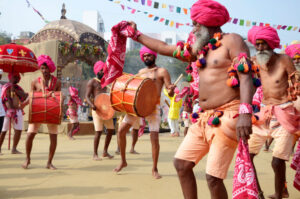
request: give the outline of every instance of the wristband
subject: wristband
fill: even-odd
[[[251,104],[245,103],[241,103],[239,107],[239,114],[252,114],[253,113],[253,109]]]

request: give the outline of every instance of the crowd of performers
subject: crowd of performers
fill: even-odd
[[[274,51],[280,44],[280,39],[275,29],[268,26],[253,26],[248,33],[248,40],[256,47],[256,55],[251,58],[247,45],[241,36],[235,33],[223,33],[221,28],[229,19],[229,13],[224,6],[213,0],[198,0],[191,8],[191,18],[193,22],[193,33],[194,37],[189,39],[187,43],[179,42],[175,46],[170,45],[141,33],[134,22],[120,22],[118,31],[130,30],[127,36],[144,45],[140,51],[140,56],[146,67],[137,72],[140,76],[152,79],[157,87],[158,100],[152,113],[144,118],[140,118],[130,114],[125,114],[119,118],[120,122],[117,134],[118,142],[117,152],[121,155],[120,163],[113,171],[118,172],[128,166],[126,158],[126,134],[133,126],[133,145],[131,152],[136,153],[134,149],[141,124],[147,121],[149,127],[153,161],[152,174],[155,179],[161,178],[158,168],[158,163],[160,147],[159,140],[159,129],[161,120],[160,109],[160,96],[165,86],[164,94],[171,98],[171,103],[180,101],[184,97],[185,136],[174,157],[174,163],[180,182],[184,198],[188,199],[197,198],[197,185],[193,169],[202,158],[207,155],[206,172],[207,183],[212,199],[227,199],[228,195],[223,181],[226,177],[231,163],[237,148],[244,145],[253,165],[248,168],[253,169],[253,175],[247,176],[248,188],[244,189],[239,187],[242,182],[238,178],[234,180],[233,198],[265,198],[259,183],[259,175],[261,171],[256,169],[253,161],[268,138],[273,138],[275,142],[272,155],[273,159],[270,163],[274,172],[274,181],[275,193],[268,198],[282,199],[289,196],[286,184],[286,162],[290,159],[294,146],[300,135],[300,99],[300,44],[294,44],[287,47],[284,54],[279,54]],[[12,124],[15,131],[13,142],[12,153],[19,153],[17,147],[23,128],[23,117],[22,110],[28,103],[29,97],[18,84],[21,75],[14,73],[9,73],[9,82],[2,87],[1,99],[6,113],[3,124],[0,140],[0,148],[8,128],[8,120],[12,118]],[[109,92],[103,82],[108,72],[106,63],[99,61],[94,66],[95,78],[91,79],[87,85],[85,98],[92,109],[92,114],[95,131],[93,160],[98,160],[102,159],[98,155],[98,147],[104,125],[107,131],[102,157],[112,158],[108,151],[114,128],[113,119],[103,120],[96,112],[97,108],[94,103],[95,97],[100,94]],[[194,81],[191,87],[181,92],[175,91],[176,85],[172,84],[169,72],[165,68],[155,65],[157,54],[174,57],[189,64],[187,71]],[[37,60],[43,76],[31,82],[31,91],[61,91],[61,82],[51,74],[55,69],[55,65],[49,56],[41,55]],[[79,125],[77,111],[78,106],[82,104],[76,88],[70,87],[70,96],[68,102],[68,115],[73,126],[68,134],[70,138],[79,130]],[[22,166],[25,170],[29,165],[31,160],[30,156],[34,138],[41,124],[35,123],[29,123],[26,142],[26,160]],[[58,125],[48,124],[50,140],[49,156],[46,168],[56,169],[52,163],[57,141]],[[294,185],[300,192],[300,147],[298,143],[291,167],[296,170]],[[235,171],[237,175],[242,172],[236,164]],[[177,133],[176,127],[172,126],[172,132]],[[170,113],[170,124],[174,119]]]

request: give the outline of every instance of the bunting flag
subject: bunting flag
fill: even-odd
[[[27,6],[28,7],[32,7],[32,8],[41,18],[45,23],[49,23],[49,21],[45,19],[41,13],[39,11],[35,9],[29,1],[30,0],[26,0]]]
[[[190,13],[190,8],[185,8],[169,4],[163,3],[161,3],[157,1],[151,0],[128,0],[126,1],[131,1],[136,3],[140,3],[141,5],[146,6],[146,5],[155,9],[166,9],[170,12],[187,15],[191,14]],[[231,18],[228,22],[229,24],[233,24],[246,27],[251,28],[251,26],[271,26],[271,25],[272,24],[268,23],[252,21],[248,19]],[[166,19],[155,15],[154,21],[158,21],[161,22],[165,21],[165,25],[170,25],[168,26],[174,27],[174,23],[176,28],[178,28],[181,26],[193,26],[189,23],[181,23],[173,21],[174,22],[172,24],[172,19]],[[299,26],[284,25],[280,25],[274,24],[272,26],[273,27],[278,30],[292,31],[296,31],[300,32],[300,30]],[[139,10],[130,8],[132,14],[133,14],[137,12],[141,12],[147,15],[148,13],[149,12],[143,12]],[[120,4],[121,0],[107,0],[115,3]],[[152,14],[149,14],[148,18],[152,18],[154,15]],[[125,10],[125,5],[121,5],[122,10]],[[38,11],[36,12],[42,17],[39,13]],[[181,25],[176,25],[176,24],[180,24]]]

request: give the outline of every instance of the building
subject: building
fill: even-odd
[[[30,39],[30,38],[34,36],[34,33],[29,31],[24,31],[20,32],[20,34],[17,39],[13,39],[12,41],[13,43],[24,44],[28,44]]]
[[[103,20],[101,16],[97,10],[93,10],[91,11],[84,11],[83,14],[83,23],[88,26],[93,28],[96,32],[100,33],[101,36],[103,36],[105,31],[104,24]]]

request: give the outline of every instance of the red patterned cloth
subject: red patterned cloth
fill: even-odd
[[[237,153],[236,158],[234,173],[233,191],[232,198],[235,199],[258,199],[258,193],[257,182],[255,176],[254,169],[250,159],[250,156],[248,148],[248,144],[243,142],[244,141],[240,140]]]
[[[117,78],[122,75],[123,67],[124,67],[126,48],[126,41],[128,37],[132,38],[132,39],[136,40],[140,33],[132,28],[127,21],[122,21],[116,25],[112,27],[111,32],[112,30],[112,36],[109,43],[107,51],[108,51],[108,56],[105,65],[104,74],[102,78],[101,84],[102,88],[111,83]]]
[[[296,172],[294,182],[294,187],[298,190],[300,191],[300,139],[299,137],[297,149],[295,154],[294,155],[291,165],[291,169],[292,167],[293,169],[297,171]]]
[[[142,123],[143,123],[140,127],[138,132],[138,136],[140,137],[144,134],[145,126],[146,128],[146,123],[145,118],[142,118]]]

